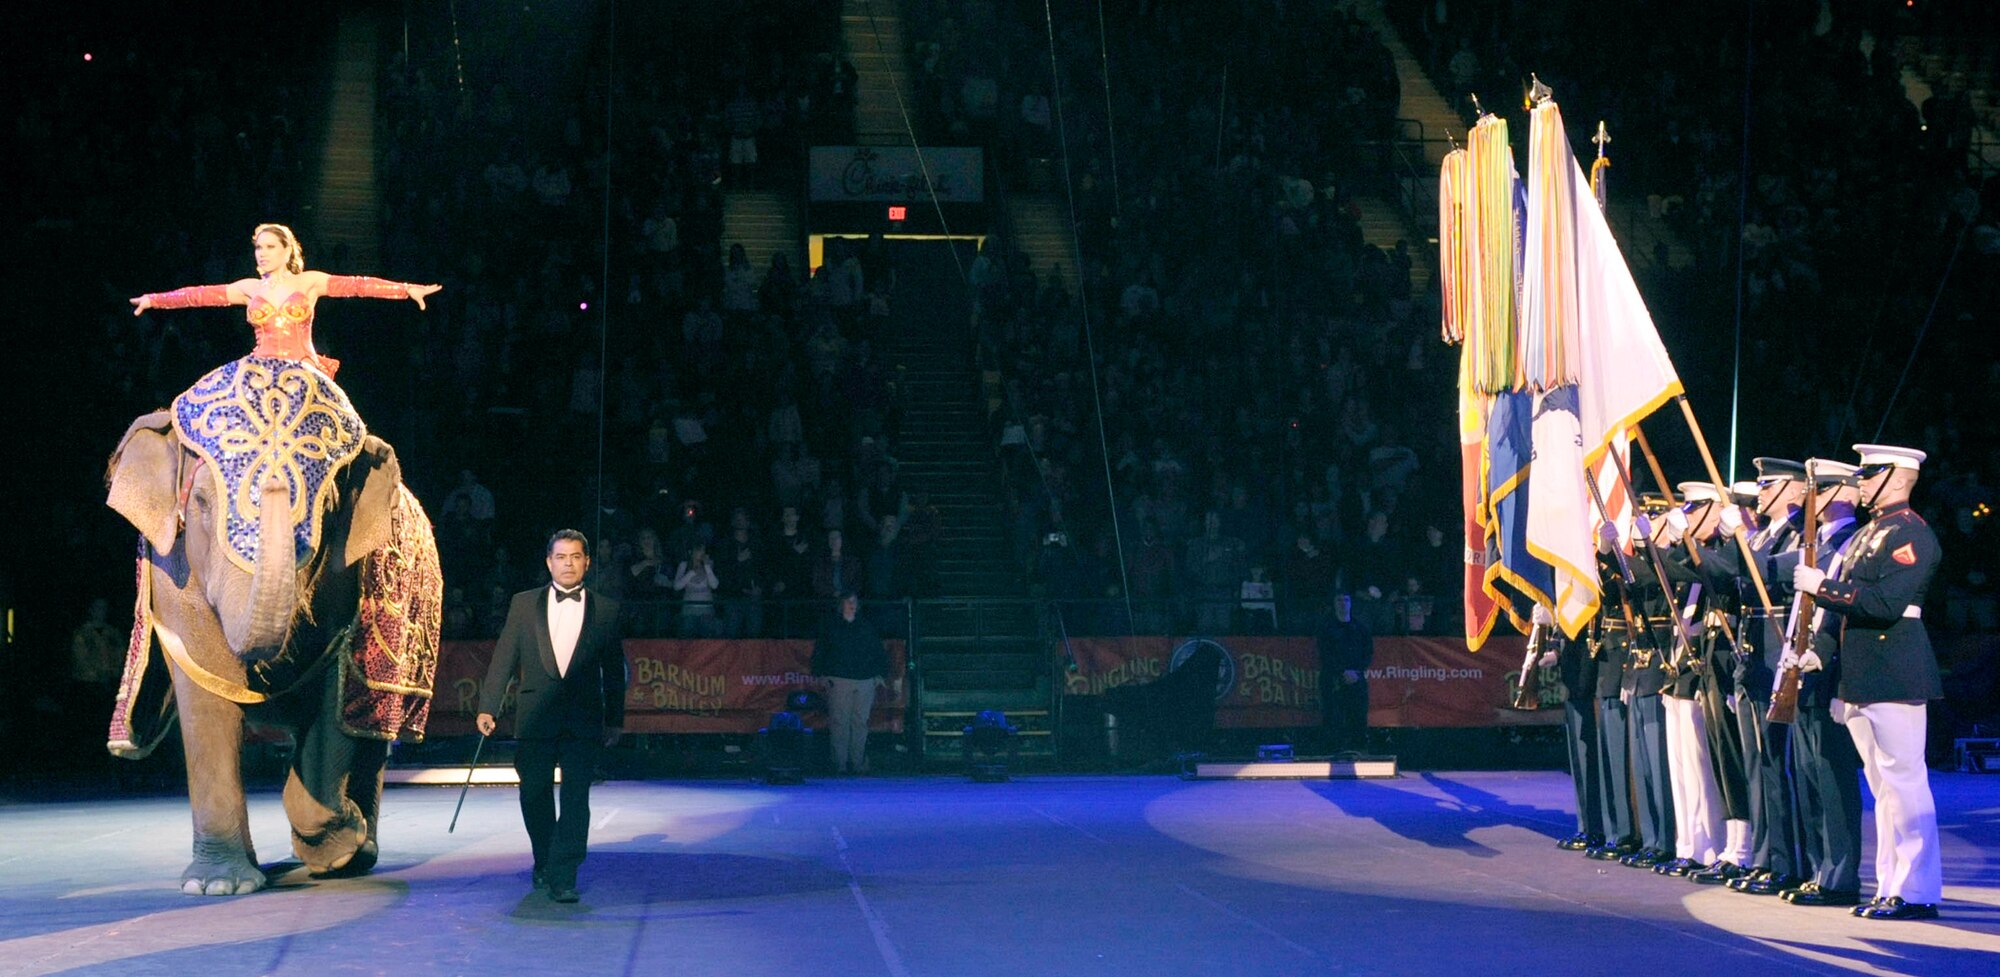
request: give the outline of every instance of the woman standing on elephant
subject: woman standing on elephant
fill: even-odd
[[[319,354],[311,343],[315,304],[320,297],[359,297],[412,300],[423,310],[426,298],[440,290],[442,286],[401,283],[363,276],[339,276],[304,269],[302,248],[292,231],[285,225],[265,222],[253,231],[253,249],[258,278],[244,278],[228,284],[183,287],[169,292],[149,293],[130,299],[136,316],[149,310],[247,305],[247,318],[255,332],[256,344],[250,356],[291,360],[311,365],[331,380],[337,370],[339,361]]]

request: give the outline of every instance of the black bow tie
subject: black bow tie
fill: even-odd
[[[552,588],[558,602],[570,600],[574,600],[581,601],[583,594],[582,587],[569,591],[565,591],[559,588]]]

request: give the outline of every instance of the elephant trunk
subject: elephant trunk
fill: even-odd
[[[291,505],[288,491],[284,484],[274,479],[264,486],[261,502],[259,549],[252,580],[247,630],[240,644],[232,642],[237,656],[247,659],[273,657],[284,647],[297,612],[298,584],[292,541]]]

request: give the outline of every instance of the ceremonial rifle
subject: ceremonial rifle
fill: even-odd
[[[1794,594],[1797,621],[1790,639],[1792,664],[1781,670],[1766,717],[1768,722],[1790,724],[1796,722],[1802,673],[1797,660],[1811,651],[1815,602],[1812,594],[1802,591]],[[1802,536],[1800,556],[1803,565],[1817,567],[1818,531],[1818,496],[1815,476],[1809,461],[1805,481],[1805,506],[1801,530]]]
[[[1531,711],[1539,708],[1539,696],[1535,690],[1536,682],[1534,677],[1539,670],[1537,663],[1546,640],[1546,626],[1538,622],[1531,626],[1519,679],[1512,690],[1510,706],[1516,710]]]

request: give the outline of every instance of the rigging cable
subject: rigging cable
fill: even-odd
[[[1072,163],[1068,147],[1060,75],[1050,0],[1044,0],[1045,18],[1049,46],[1053,98],[1052,105],[1055,110],[1069,218],[1070,234],[1077,259],[1077,311],[1080,316],[1085,342],[1086,363],[1091,383],[1093,409],[1104,472],[1120,578],[1120,588],[1129,622],[1133,615],[1120,515],[1105,429],[1088,291],[1088,275],[1082,266],[1082,252],[1072,175]]]

